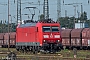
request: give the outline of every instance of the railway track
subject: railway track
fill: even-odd
[[[16,55],[17,59],[18,60],[18,59],[22,60],[20,59],[25,60],[30,59],[34,60],[32,59],[36,60],[38,59],[39,60],[43,59],[41,60],[46,59],[46,60],[49,59],[56,58],[60,58],[61,56],[61,54],[28,54],[24,53],[22,54],[18,54]],[[0,52],[0,56],[4,57],[4,59],[6,59],[8,54],[8,51],[7,53],[3,52],[1,54]]]
[[[44,54],[40,53],[36,54],[32,54],[28,53],[27,55],[27,53],[23,53],[18,52],[14,54],[17,54],[17,56],[60,56],[62,55],[57,53],[55,54]],[[0,52],[0,56],[3,55],[5,56],[6,55],[10,53],[11,52]]]
[[[63,55],[59,54],[32,54],[30,55],[16,55],[19,56],[27,56],[25,57],[30,56],[34,56],[41,57],[39,56],[44,57],[45,56],[50,57],[61,56]]]
[[[71,59],[72,60],[73,56],[73,51],[71,50],[62,50],[62,51],[55,54],[48,54],[50,53],[44,54],[40,53],[36,54],[33,54],[29,52],[24,52],[26,53],[19,52],[14,49],[10,50],[13,51],[16,55],[18,59],[16,60],[20,59],[18,60],[32,60],[30,59],[35,60],[46,60],[44,59],[48,60],[52,59],[50,60],[58,60],[63,59],[61,60],[65,59],[64,60],[66,59],[67,60]],[[77,50],[77,52],[78,58],[81,58],[83,60],[82,58],[84,58],[84,60],[85,60],[86,57],[88,59],[86,60],[90,60],[89,57],[90,59],[90,52],[89,54],[90,50]],[[11,52],[7,52],[9,51],[5,49],[4,51],[3,48],[0,52],[0,58],[5,57]],[[79,60],[80,59],[78,59],[78,60]]]

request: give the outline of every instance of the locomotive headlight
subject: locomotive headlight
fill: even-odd
[[[43,40],[43,42],[46,42],[46,40]]]
[[[60,42],[60,40],[57,41]]]
[[[60,42],[60,40],[57,40],[57,42]]]
[[[49,38],[49,35],[43,35],[44,38]]]

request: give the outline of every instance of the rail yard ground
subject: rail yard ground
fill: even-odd
[[[17,60],[19,59],[20,60],[90,60],[90,50],[77,50],[77,58],[72,57],[74,56],[73,51],[74,50],[67,50],[69,49],[61,50],[61,52],[57,52],[56,54],[42,54],[38,53],[38,54],[27,53],[17,52],[15,48],[10,48],[10,51],[14,51],[12,52],[16,53],[17,57]],[[7,56],[9,52],[8,53],[8,48],[0,48],[0,59],[5,58],[7,57],[5,56]]]

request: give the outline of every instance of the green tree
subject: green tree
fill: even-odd
[[[0,23],[2,24],[2,19]]]
[[[90,27],[90,20],[87,20],[87,13],[84,11],[79,18],[71,17],[62,17],[58,19],[59,23],[60,21],[61,27],[70,28],[74,28],[75,27],[75,23],[78,23],[78,19],[79,20],[84,23],[85,22],[86,24],[87,22]]]
[[[85,22],[83,21],[87,20],[87,13],[85,11],[81,14],[80,18],[81,22]]]
[[[74,26],[74,17],[62,17],[57,20],[60,22],[61,27],[70,28],[72,29]]]
[[[7,33],[8,31],[8,24],[4,23],[0,23],[0,33]],[[15,32],[16,30],[16,24],[15,23],[11,23],[10,25],[10,29],[11,31],[9,32]]]
[[[69,24],[68,17],[62,17],[57,20],[60,22],[61,27],[69,28],[68,27],[68,22]]]
[[[40,16],[40,20],[44,19],[44,14],[41,14]]]

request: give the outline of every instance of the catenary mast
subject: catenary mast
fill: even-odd
[[[61,17],[61,0],[57,0],[57,19]]]
[[[44,0],[44,4],[43,9],[44,19],[49,19],[49,9],[48,0]]]
[[[17,25],[19,20],[21,25],[22,24],[21,13],[21,0],[17,0]]]

